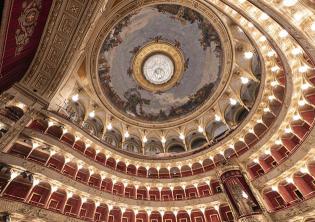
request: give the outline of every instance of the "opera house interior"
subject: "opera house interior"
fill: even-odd
[[[11,222],[268,222],[315,222],[315,116],[315,0],[1,0],[0,8],[0,221]]]

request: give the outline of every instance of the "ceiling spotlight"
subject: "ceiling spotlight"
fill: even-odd
[[[245,52],[244,55],[246,59],[252,59],[254,54],[252,53],[254,52],[249,51],[247,52]]]
[[[266,113],[271,111],[270,108],[267,107],[266,109],[265,107],[263,111]]]
[[[271,151],[270,150],[266,150],[263,152],[267,155],[271,155]]]
[[[285,133],[287,134],[292,133],[292,129],[290,127],[286,127],[288,128],[285,128]]]
[[[306,167],[301,167],[300,170],[300,172],[304,174],[308,174],[309,172],[308,168]]]
[[[304,65],[305,66],[301,66],[299,69],[299,72],[302,73],[304,73],[308,71],[308,66]]]
[[[96,117],[95,116],[95,111],[93,111],[89,113],[89,117],[92,118]]]
[[[185,136],[182,132],[181,134],[180,132],[179,137],[181,140],[185,140]]]
[[[110,122],[107,126],[108,131],[109,130],[113,130],[111,129],[113,128],[111,123]]]
[[[285,30],[281,30],[279,33],[279,37],[284,38],[288,36],[288,32]]]
[[[204,131],[203,127],[202,126],[198,126],[198,131],[199,133],[203,133]]]
[[[269,95],[271,96],[268,96],[268,98],[271,102],[272,101],[277,98],[273,95]]]
[[[267,55],[269,57],[273,57],[276,53],[272,50],[268,52]]]
[[[312,86],[308,83],[304,83],[301,88],[303,89],[301,90],[306,90],[310,88]]]
[[[277,145],[281,145],[282,144],[282,140],[280,139],[279,139],[275,141],[276,146]]]
[[[314,31],[315,31],[315,23],[314,21],[311,25],[311,30]]]
[[[275,80],[271,82],[271,86],[274,87],[278,86],[279,85],[278,81]]]
[[[294,48],[292,51],[293,56],[294,55],[298,55],[302,53],[302,49],[300,47],[296,47],[298,48]]]
[[[301,118],[299,114],[295,114],[293,117],[293,120],[296,121],[301,119]]]
[[[266,36],[262,36],[259,38],[260,39],[258,40],[263,42],[267,40]]]
[[[127,130],[124,134],[124,137],[127,138],[130,136],[129,132]]]
[[[291,177],[287,177],[286,180],[287,183],[292,184],[294,183],[293,178]]]
[[[273,66],[271,69],[272,72],[276,72],[281,69],[277,66]]]
[[[276,191],[278,191],[278,187],[277,186],[273,186],[271,187],[272,191],[278,192]]]
[[[298,1],[299,0],[283,0],[282,2],[284,6],[290,7],[295,5]]]
[[[143,143],[146,143],[148,141],[146,136],[144,136],[143,139]]]
[[[236,99],[230,98],[229,100],[231,105],[233,106],[237,104],[237,100]]]
[[[215,115],[215,121],[219,122],[220,120],[221,122],[221,117],[219,115]]]
[[[265,13],[263,13],[260,17],[261,20],[266,20],[270,17]]]
[[[306,105],[306,101],[304,99],[299,101],[298,100],[298,105],[301,106],[305,106]]]
[[[249,79],[246,77],[241,77],[241,83],[245,85],[249,83]]]
[[[163,136],[162,135],[161,141],[164,145],[166,142],[166,138]]]
[[[79,96],[80,95],[76,94],[72,96],[72,100],[73,102],[77,102],[79,100]]]

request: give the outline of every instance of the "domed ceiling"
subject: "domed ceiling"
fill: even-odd
[[[260,83],[264,80],[261,59],[259,52],[248,36],[235,22],[207,5],[201,4],[195,5],[190,1],[183,1],[168,3],[162,2],[146,2],[139,4],[135,1],[122,2],[101,22],[93,46],[90,50],[89,63],[91,78],[91,83],[99,100],[94,105],[90,103],[83,106],[99,110],[92,112],[92,116],[99,115],[98,122],[105,121],[104,125],[103,140],[117,148],[134,153],[152,156],[163,153],[179,153],[192,150],[200,151],[213,146],[227,137],[233,137],[232,132],[244,122],[249,122],[252,114],[251,109],[257,105],[256,98],[262,95],[262,87]]]
[[[220,36],[210,21],[198,12],[184,6],[165,4],[159,4],[142,8],[126,16],[112,28],[101,47],[98,64],[98,71],[100,83],[107,102],[122,114],[130,118],[135,118],[142,121],[159,122],[173,120],[189,114],[196,110],[212,97],[222,79],[222,67],[224,58]],[[147,73],[151,71],[151,78]]]

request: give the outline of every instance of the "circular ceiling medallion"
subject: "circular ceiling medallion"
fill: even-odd
[[[180,50],[171,44],[166,42],[150,42],[143,47],[139,51],[134,58],[132,67],[134,79],[138,82],[139,86],[144,89],[153,92],[160,92],[165,91],[171,88],[178,83],[181,78],[184,70],[184,58]]]
[[[173,75],[174,73],[174,65],[171,59],[167,56],[161,53],[150,56],[144,63],[143,68],[143,72],[146,79],[150,82],[158,85],[163,84],[169,81]]]

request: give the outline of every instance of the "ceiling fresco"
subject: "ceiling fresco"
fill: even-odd
[[[158,5],[145,7],[136,11],[122,19],[111,31],[107,36],[103,44],[99,54],[98,69],[99,78],[102,89],[107,101],[123,114],[129,117],[141,120],[157,122],[175,119],[188,114],[194,111],[210,98],[220,81],[222,74],[221,72],[224,56],[222,52],[222,47],[219,35],[209,21],[199,13],[187,7],[167,4],[160,4]],[[152,92],[144,89],[135,80],[133,75],[132,62],[138,51],[145,45],[153,41],[160,42],[158,41],[168,42],[180,50],[184,57],[184,70],[182,76],[173,87],[165,91]]]

